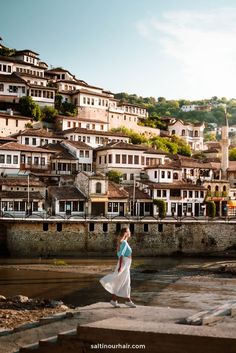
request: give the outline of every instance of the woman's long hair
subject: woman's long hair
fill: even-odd
[[[124,228],[123,229],[122,227],[121,232],[117,239],[117,252],[119,251],[120,245],[122,241],[126,239],[126,232],[130,229],[127,227]]]

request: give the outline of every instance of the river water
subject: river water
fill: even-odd
[[[140,258],[133,260],[131,272],[132,292],[132,298],[137,304],[192,308],[204,309],[224,303],[228,300],[236,300],[236,276],[228,274],[213,273],[202,269],[208,268],[217,263],[225,263],[220,259],[153,257],[151,258]],[[57,268],[48,270],[39,270],[40,266],[54,264],[52,259],[29,260],[25,259],[0,259],[0,295],[9,296],[20,294],[30,297],[37,297],[55,299],[74,306],[82,306],[102,301],[109,301],[110,295],[99,285],[99,279],[116,266],[116,259],[98,259],[65,259],[67,266],[83,269],[76,272],[58,272]],[[91,267],[96,268],[95,272],[91,273]],[[21,268],[28,265],[28,269]]]

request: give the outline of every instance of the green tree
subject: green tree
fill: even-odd
[[[110,170],[107,174],[107,176],[109,180],[114,182],[118,184],[122,181],[123,174],[121,172],[114,170]]]
[[[53,123],[54,121],[55,116],[59,113],[58,112],[55,108],[49,106],[45,106],[42,110],[41,121],[47,122],[49,123]]]
[[[36,104],[30,96],[24,96],[26,97],[21,97],[19,101],[19,111],[20,111],[22,115],[34,118],[34,120],[38,121],[40,119],[41,115],[41,111],[39,105]]]
[[[158,210],[158,214],[161,219],[165,218],[166,216],[166,202],[164,200],[158,199],[154,199],[153,202],[156,206],[157,204]]]
[[[229,160],[234,161],[236,161],[236,147],[234,148],[232,148],[229,152]]]
[[[214,201],[209,201],[207,202],[206,203],[206,207],[207,215],[210,217],[214,218],[216,215],[216,206]]]

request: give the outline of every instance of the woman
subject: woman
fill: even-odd
[[[105,289],[112,294],[112,300],[110,301],[111,305],[118,309],[120,307],[117,301],[117,297],[122,297],[126,299],[125,304],[130,307],[135,308],[136,306],[132,301],[130,297],[130,293],[131,289],[130,284],[130,275],[131,257],[132,251],[127,241],[131,236],[129,228],[123,228],[119,237],[117,241],[117,250],[118,262],[114,272],[100,279],[100,282]]]

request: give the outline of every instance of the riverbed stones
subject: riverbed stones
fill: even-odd
[[[5,302],[6,301],[6,297],[2,295],[0,295],[0,302]]]
[[[20,295],[16,295],[12,297],[9,299],[13,302],[23,303],[27,303],[29,300],[30,299],[26,296]]]

